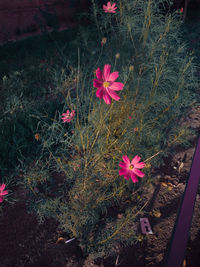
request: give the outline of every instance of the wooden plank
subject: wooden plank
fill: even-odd
[[[197,192],[200,178],[200,138],[199,136],[193,159],[192,166],[191,166],[189,178],[187,182],[181,204],[172,235],[172,236],[165,266],[168,267],[182,267],[183,264],[188,237],[191,224],[192,218],[195,202]]]

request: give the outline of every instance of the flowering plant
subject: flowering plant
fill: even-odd
[[[78,68],[70,66],[68,79],[62,72],[63,82],[63,99],[69,107],[76,107],[76,118],[74,110],[62,114],[62,120],[69,123],[73,126],[74,134],[67,135],[65,127],[55,120],[45,132],[50,136],[45,142],[43,148],[47,150],[48,144],[57,144],[56,148],[49,149],[50,153],[48,165],[62,176],[62,183],[56,184],[56,179],[52,179],[47,170],[44,175],[26,173],[26,185],[33,194],[33,200],[38,217],[42,220],[47,216],[52,216],[58,218],[61,230],[68,233],[69,239],[74,238],[78,239],[80,246],[85,253],[113,253],[113,243],[130,243],[135,241],[138,217],[146,205],[145,197],[138,197],[152,180],[152,167],[159,168],[163,163],[162,157],[171,153],[167,143],[184,142],[184,139],[192,133],[188,130],[177,127],[177,123],[173,118],[183,114],[179,104],[187,106],[194,96],[188,88],[193,84],[191,61],[185,58],[181,51],[179,42],[174,38],[178,23],[173,17],[165,18],[159,17],[155,1],[123,1],[123,7],[120,0],[120,11],[114,16],[108,16],[101,12],[97,12],[97,6],[93,0],[97,27],[94,31],[95,48],[87,39],[84,31],[79,43],[83,46],[83,36],[86,50],[82,56],[78,52]],[[72,100],[69,94],[65,95],[67,80],[71,89],[71,81],[76,82],[76,97]],[[115,13],[116,7],[109,2],[103,8],[106,13]],[[40,185],[36,195],[32,189],[37,186],[37,178]],[[129,159],[128,155],[135,154],[134,159]],[[123,212],[123,216],[118,216],[119,210]],[[95,50],[97,57],[91,56]],[[116,91],[122,91],[120,97]],[[103,15],[102,20],[96,15]],[[118,70],[111,72],[111,67]],[[120,81],[116,82],[120,73]],[[44,191],[46,198],[44,202]]]
[[[144,173],[137,169],[140,169],[144,167],[146,163],[142,162],[139,163],[139,162],[141,158],[137,155],[133,158],[131,162],[130,162],[129,158],[126,155],[122,157],[122,158],[124,162],[120,162],[119,165],[122,168],[119,171],[119,175],[124,175],[124,177],[126,180],[130,180],[128,179],[131,178],[133,182],[134,183],[138,182],[138,178],[137,180],[136,175],[142,178],[143,176],[144,178]]]
[[[73,118],[75,115],[75,110],[74,110],[70,113],[69,109],[68,111],[67,109],[67,113],[63,113],[62,115],[62,119],[64,123],[66,122],[70,122]]]
[[[116,6],[115,8],[116,4],[117,3],[115,3],[111,5],[110,1],[109,3],[108,1],[107,6],[105,5],[103,5],[104,12],[107,13],[116,13],[116,11],[114,11],[118,8]]]
[[[113,91],[118,91],[123,90],[124,84],[120,82],[115,82],[119,75],[118,72],[114,72],[110,74],[111,65],[107,64],[104,66],[103,73],[101,71],[99,67],[96,71],[96,75],[97,79],[94,79],[93,84],[94,87],[98,88],[97,93],[96,91],[96,96],[101,99],[103,98],[106,104],[111,104],[111,98],[112,98],[117,101],[121,98]]]
[[[3,184],[0,186],[0,203],[3,202],[3,197],[8,194],[8,191],[6,190],[4,190],[6,186],[7,185]]]

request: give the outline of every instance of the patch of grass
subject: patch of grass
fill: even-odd
[[[58,79],[65,77],[69,74],[72,64],[76,64],[78,47],[81,47],[80,39],[77,35],[78,30],[71,29],[61,32],[47,33],[41,36],[33,37],[19,42],[7,44],[1,47],[0,52],[0,57],[2,64],[0,71],[0,82],[1,100],[0,111],[1,109],[0,124],[1,128],[0,135],[1,159],[0,168],[2,173],[15,168],[19,164],[19,160],[21,161],[38,154],[40,150],[40,144],[35,142],[34,135],[37,131],[38,120],[30,115],[34,113],[49,117],[49,121],[59,109],[60,113],[66,103],[61,97],[63,91],[59,89]],[[65,91],[68,91],[68,86],[65,82]],[[83,59],[88,60],[83,53]]]

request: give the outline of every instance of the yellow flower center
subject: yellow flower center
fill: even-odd
[[[130,169],[132,170],[134,167],[133,165],[130,165],[129,168]]]
[[[104,82],[103,85],[103,87],[107,88],[107,86],[108,88],[110,84],[109,83],[109,82]]]

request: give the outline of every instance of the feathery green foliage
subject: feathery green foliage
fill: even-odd
[[[41,138],[41,153],[38,161],[25,172],[24,183],[30,194],[29,210],[37,213],[40,223],[46,217],[52,217],[58,219],[60,229],[68,233],[69,237],[78,239],[80,246],[85,254],[92,253],[96,257],[114,253],[114,244],[122,243],[126,245],[137,242],[137,225],[138,219],[143,213],[148,201],[143,193],[153,181],[152,172],[153,167],[159,168],[163,163],[163,157],[174,153],[173,145],[180,144],[186,147],[190,145],[186,139],[195,131],[176,125],[182,115],[186,113],[189,105],[197,99],[195,89],[198,85],[198,81],[194,74],[195,70],[192,56],[186,53],[186,46],[181,42],[180,29],[182,22],[178,13],[162,15],[158,7],[163,1],[124,0],[116,1],[118,9],[115,14],[104,13],[98,1],[92,0],[93,8],[90,14],[96,23],[95,29],[91,24],[87,29],[82,27],[76,42],[80,45],[77,51],[77,66],[68,65],[65,69],[52,71],[55,84],[55,90],[63,97],[60,101],[60,108],[52,115],[41,116],[39,112],[31,115],[38,120],[38,127]],[[96,97],[93,86],[94,72],[98,66],[102,69],[105,64],[111,64],[111,71],[119,71],[118,81],[125,83],[124,89],[118,93],[120,97],[119,101],[112,100],[111,105],[106,105],[104,101]],[[125,180],[119,173],[119,163],[125,154],[131,159],[138,154],[147,166],[143,169],[145,176],[136,184]],[[61,120],[61,113],[67,109],[76,111],[76,117],[69,123],[63,124]],[[101,47],[101,41],[104,36],[108,41]],[[75,134],[70,134],[73,129]],[[66,87],[72,89],[66,91]]]

